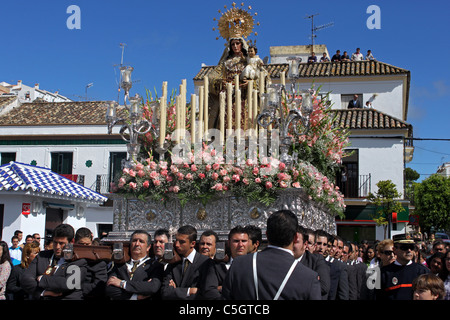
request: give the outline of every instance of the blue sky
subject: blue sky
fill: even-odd
[[[213,20],[225,6],[230,7],[232,1],[205,0],[183,1],[131,0],[124,1],[107,0],[25,0],[21,1],[2,1],[0,8],[0,29],[3,33],[0,48],[0,81],[14,83],[21,79],[27,86],[39,83],[41,88],[58,92],[76,101],[85,96],[85,88],[88,83],[94,84],[88,91],[88,97],[97,100],[117,100],[118,73],[116,65],[120,62],[122,52],[119,43],[126,43],[123,63],[134,66],[133,78],[136,82],[130,93],[145,95],[145,89],[160,91],[162,82],[167,80],[169,89],[177,89],[183,78],[188,80],[188,94],[193,92],[192,79],[200,69],[202,63],[216,65],[224,48],[224,39],[215,40],[219,33],[211,29],[217,25]],[[333,26],[317,32],[316,44],[325,44],[331,54],[338,50],[352,52],[360,46],[364,54],[369,48],[378,60],[412,71],[408,121],[413,125],[415,138],[450,139],[450,109],[448,102],[450,95],[450,43],[448,39],[450,2],[445,0],[413,1],[362,0],[330,1],[277,0],[244,1],[245,6],[251,5],[260,26],[256,27],[258,52],[261,57],[269,56],[269,46],[310,44],[311,20],[305,16],[318,14],[314,20],[316,26],[334,22]],[[407,165],[422,174],[421,179],[435,172],[440,163],[450,161],[450,141],[414,141],[416,147],[413,161]],[[366,12],[369,5],[377,5],[381,11],[381,29],[367,29],[366,22],[371,14]],[[77,5],[81,11],[81,29],[68,29],[66,23],[71,14],[66,12],[69,5]]]

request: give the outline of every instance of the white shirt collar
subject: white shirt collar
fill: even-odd
[[[268,245],[267,248],[273,248],[281,250],[289,253],[293,256],[294,255],[292,251],[292,250],[276,246],[272,245]]]
[[[183,260],[184,262],[184,259],[188,259],[191,264],[195,261],[194,260],[196,254],[196,250],[194,248],[192,251],[187,257],[183,258]]]

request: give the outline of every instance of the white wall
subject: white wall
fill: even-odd
[[[390,180],[396,185],[398,192],[403,193],[403,140],[398,138],[388,139],[354,138],[350,137],[351,147],[348,149],[358,149],[359,175],[366,175],[371,174],[371,189],[373,193],[377,191],[376,183],[382,180]]]

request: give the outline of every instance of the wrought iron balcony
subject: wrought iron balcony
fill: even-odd
[[[336,184],[344,195],[344,198],[364,198],[368,196],[371,191],[371,174],[366,175],[350,175],[344,180],[339,174],[337,179]]]

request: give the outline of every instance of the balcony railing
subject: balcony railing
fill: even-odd
[[[110,179],[108,174],[98,174],[97,176],[96,174],[96,179],[94,183],[90,186],[90,189],[102,194],[110,193]]]
[[[371,174],[367,174],[369,175],[349,176],[345,182],[339,177],[336,184],[339,187],[345,198],[364,198],[368,196],[371,191]]]

